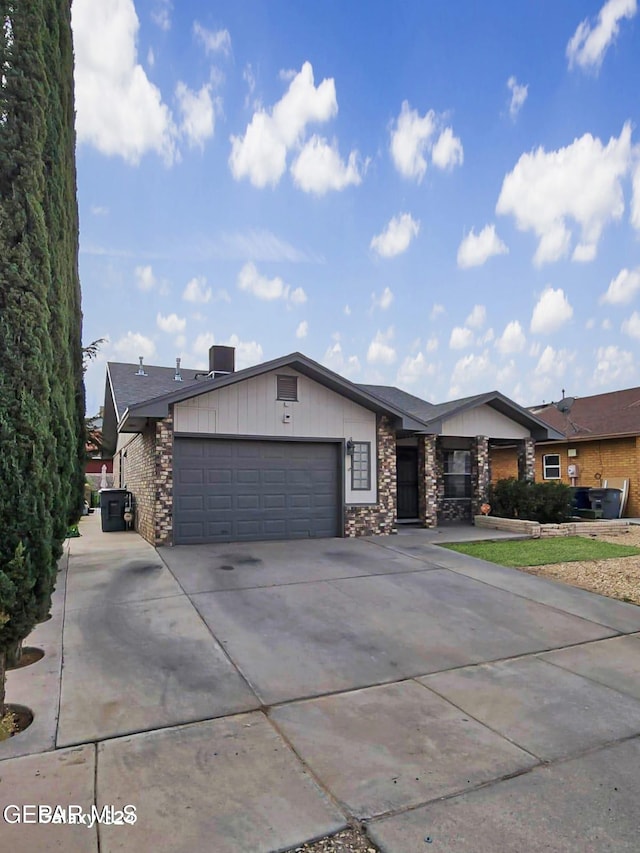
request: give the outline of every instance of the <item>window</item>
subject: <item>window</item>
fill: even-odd
[[[444,452],[444,498],[467,499],[471,497],[471,454],[469,450],[453,450]]]
[[[369,490],[371,487],[371,474],[370,470],[371,454],[370,450],[371,446],[370,442],[353,442],[353,451],[351,467],[351,487],[353,491],[362,490]]]
[[[548,454],[543,456],[543,479],[561,479],[560,456],[559,454]]]
[[[281,375],[277,375],[277,400],[288,401],[297,401],[297,376]]]

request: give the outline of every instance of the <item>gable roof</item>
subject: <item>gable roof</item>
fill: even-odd
[[[493,391],[445,402],[441,404],[432,404],[393,386],[379,386],[368,385],[364,386],[381,399],[393,401],[397,405],[423,421],[429,432],[439,434],[446,420],[481,405],[487,405],[519,424],[529,429],[533,438],[538,440],[561,439],[563,435],[532,412],[520,406],[499,392]]]
[[[175,369],[144,365],[145,376],[138,375],[139,365],[108,362],[103,435],[103,442],[107,451],[115,449],[118,432],[140,432],[149,419],[160,419],[167,416],[171,405],[275,370],[291,368],[372,411],[394,417],[400,429],[416,433],[440,433],[446,419],[480,405],[488,405],[530,430],[533,437],[539,440],[562,438],[562,434],[532,413],[495,391],[435,405],[393,386],[355,384],[299,352],[215,378],[209,378],[206,372],[181,368],[182,382],[175,381]]]
[[[561,401],[562,407],[569,410],[565,412],[560,411],[556,403],[531,408],[535,415],[561,433],[565,437],[569,439],[610,437],[626,435],[640,435],[640,386],[586,397],[566,398]]]

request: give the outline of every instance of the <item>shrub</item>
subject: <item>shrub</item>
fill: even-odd
[[[569,487],[562,483],[556,482],[537,483],[508,478],[491,485],[489,492],[489,502],[492,508],[492,515],[500,517],[536,521],[542,523],[560,523],[567,520],[571,515],[571,492]]]

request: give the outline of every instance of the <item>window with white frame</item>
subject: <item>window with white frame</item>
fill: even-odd
[[[561,479],[560,454],[547,454],[543,456],[543,479]]]
[[[371,488],[371,442],[356,442],[353,442],[353,451],[351,459],[351,487],[353,491],[368,490]]]

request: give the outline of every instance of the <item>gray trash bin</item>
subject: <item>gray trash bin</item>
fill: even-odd
[[[602,519],[619,519],[620,508],[622,497],[622,492],[620,489],[608,488],[591,488],[589,491],[589,499],[591,504],[591,508],[595,510],[602,510]]]
[[[103,489],[100,494],[101,522],[103,532],[109,532],[124,531],[128,528],[124,518],[125,506],[129,504],[130,500],[130,493],[125,489]]]

